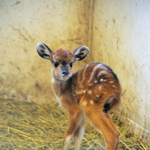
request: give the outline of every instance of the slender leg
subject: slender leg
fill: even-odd
[[[96,129],[102,133],[106,141],[107,145],[106,150],[117,150],[118,143],[119,137],[114,125],[111,124],[113,124],[110,118],[105,115],[98,107],[93,105],[94,106],[88,107],[88,106],[83,108],[84,112],[86,116],[91,122]]]
[[[70,114],[69,125],[65,134],[64,141],[63,145],[62,150],[67,150],[70,144],[73,137],[79,126],[80,121],[81,122],[83,115],[82,116],[81,112],[79,112],[75,114]]]
[[[118,133],[115,126],[114,125],[113,121],[111,119],[109,120],[115,131]],[[115,149],[116,150],[117,150],[119,142],[119,134],[118,137],[117,143]]]
[[[84,125],[85,119],[84,116],[79,125],[79,126],[76,131],[74,135],[75,137],[75,150],[80,150],[80,146],[82,139],[82,138],[84,134]]]

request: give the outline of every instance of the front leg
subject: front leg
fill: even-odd
[[[72,139],[76,132],[79,127],[80,124],[83,119],[83,115],[82,112],[78,111],[79,112],[75,113],[77,111],[74,111],[74,114],[70,113],[69,116],[70,117],[69,120],[69,124],[67,130],[65,134],[63,145],[62,150],[67,150],[70,144]]]

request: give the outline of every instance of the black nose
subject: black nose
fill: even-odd
[[[68,75],[70,73],[66,70],[63,70],[62,73],[64,75]]]

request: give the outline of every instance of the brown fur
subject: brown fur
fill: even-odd
[[[63,107],[68,111],[70,119],[69,124],[67,130],[65,134],[62,150],[66,150],[70,143],[74,135],[75,139],[75,150],[79,150],[81,140],[83,135],[85,117],[87,117],[89,120],[97,130],[102,132],[107,144],[106,150],[117,150],[119,138],[117,131],[110,117],[110,112],[120,104],[121,91],[121,87],[119,81],[117,77],[109,67],[103,64],[99,63],[88,64],[84,67],[77,71],[72,74],[72,68],[70,67],[67,68],[70,74],[66,81],[61,79],[60,74],[62,70],[61,66],[63,61],[67,62],[67,66],[70,63],[75,61],[75,57],[72,53],[64,49],[60,49],[50,55],[50,59],[52,63],[52,84],[53,90],[56,96],[62,107]],[[54,67],[54,63],[55,61],[59,63],[59,67]]]

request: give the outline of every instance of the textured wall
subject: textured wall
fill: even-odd
[[[13,0],[12,1],[6,0],[0,0],[0,19],[1,17],[0,26],[0,67],[1,65],[0,74],[0,81],[1,85],[0,90],[0,95],[7,97],[14,97],[21,100],[41,102],[45,102],[49,101],[54,98],[52,93],[50,76],[50,72],[51,66],[49,62],[44,60],[40,58],[36,51],[36,44],[39,42],[44,42],[54,51],[60,48],[65,48],[71,51],[75,50],[79,46],[84,45],[88,45],[89,31],[89,15],[90,17],[89,5],[90,1],[84,0],[80,1],[64,0],[41,0],[43,1],[35,0],[28,1],[26,0],[19,1]],[[83,62],[79,63],[76,68],[79,68],[85,64],[84,60]],[[91,59],[90,55],[85,61],[89,60]]]
[[[35,0],[28,1],[26,0],[19,1],[13,0],[0,0],[0,66],[0,96],[11,97],[21,100],[41,102],[49,102],[54,99],[51,88],[50,77],[50,70],[51,66],[49,62],[40,58],[37,53],[35,47],[38,42],[45,42],[52,50],[56,50],[60,48],[65,48],[72,51],[82,45],[87,45],[90,49],[90,53],[86,59],[76,64],[75,70],[88,63],[95,61],[104,63],[110,66],[117,74],[121,82],[123,90],[122,103],[120,109],[122,111],[128,116],[127,120],[136,126],[135,130],[139,133],[144,129],[147,136],[150,131],[150,65],[150,18],[149,20],[150,12],[150,0],[84,0],[41,0],[43,1]]]
[[[145,132],[149,138],[149,142],[150,140],[150,91],[150,35],[150,0],[136,0],[132,1],[128,0],[107,0],[103,1],[97,0],[93,2],[93,25],[92,40],[92,52],[94,61],[99,61],[107,64],[112,67],[117,74],[121,82],[123,90],[122,102],[121,107],[121,111],[128,116],[127,120],[134,124],[134,129],[138,133],[146,128]]]

